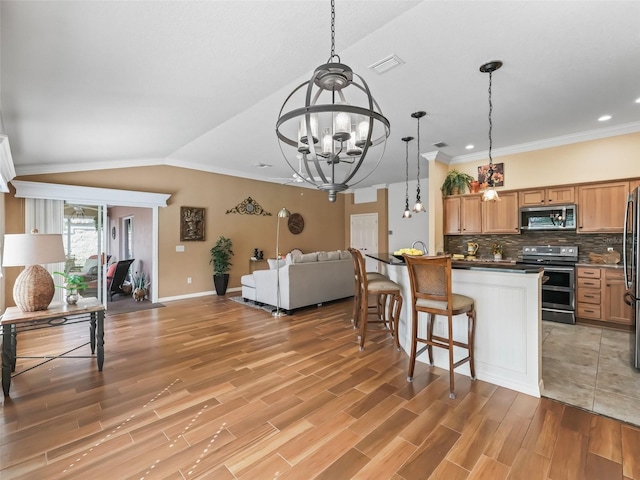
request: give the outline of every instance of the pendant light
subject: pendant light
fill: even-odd
[[[411,114],[412,118],[417,119],[417,183],[416,202],[413,208],[413,212],[416,213],[424,212],[425,209],[420,197],[420,118],[426,115],[426,111],[418,111]]]
[[[503,65],[502,61],[496,60],[484,64],[480,67],[480,71],[484,73],[489,73],[489,86],[488,90],[489,108],[489,113],[488,117],[489,121],[489,132],[488,136],[489,140],[489,148],[488,152],[489,158],[489,168],[487,173],[488,177],[487,179],[488,187],[483,193],[482,197],[482,201],[496,201],[500,200],[497,192],[495,189],[493,176],[494,172],[492,158],[492,112],[493,108],[492,99],[492,73]]]
[[[301,154],[304,171],[303,180],[328,193],[330,202],[335,202],[337,192],[344,191],[365,179],[376,169],[382,159],[390,131],[390,122],[383,115],[365,80],[344,64],[335,52],[335,1],[331,0],[331,52],[328,62],[316,68],[310,80],[298,86],[286,99],[280,110],[276,126],[276,132],[282,153],[291,169],[296,172],[298,161],[296,156]],[[377,162],[365,159],[370,152],[380,154]]]
[[[411,212],[409,208],[408,183],[409,175],[408,150],[408,144],[414,137],[409,136],[401,138],[405,143],[405,209],[403,213],[402,218],[412,218]]]

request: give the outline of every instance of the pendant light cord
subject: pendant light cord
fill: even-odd
[[[493,171],[492,154],[492,112],[493,108],[492,99],[492,70],[489,73],[489,86],[488,90],[489,108],[488,121],[489,119],[489,132],[488,136],[489,140],[489,151],[488,151],[490,163],[489,164],[488,177],[488,182],[487,182],[490,187],[494,186],[493,176],[494,170]]]
[[[417,196],[416,203],[420,203],[420,116],[417,119],[417,192]]]
[[[408,152],[408,140],[406,140],[405,143],[406,154],[405,155],[405,162],[406,166],[405,171],[406,186],[405,191],[405,210],[409,210],[409,201],[408,196],[409,188],[408,183],[409,173]]]

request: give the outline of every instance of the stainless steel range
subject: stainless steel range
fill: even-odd
[[[575,264],[578,259],[578,246],[561,246],[541,245],[539,246],[524,246],[522,252],[522,260],[517,262],[524,264],[537,264],[543,267],[545,279],[542,286],[542,319],[552,321],[571,324],[575,324]]]

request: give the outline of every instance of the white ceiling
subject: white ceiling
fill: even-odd
[[[281,155],[274,126],[282,103],[293,88],[310,77],[314,69],[328,60],[330,53],[330,0],[274,1],[10,1],[1,0],[0,103],[17,175],[144,165],[166,164],[253,178],[290,177],[292,173]],[[336,54],[366,80],[392,127],[381,167],[359,186],[404,181],[404,145],[400,137],[416,134],[416,122],[409,114],[420,109],[429,113],[421,122],[421,153],[436,152],[435,141],[449,144],[440,150],[441,157],[455,162],[485,158],[488,145],[488,75],[478,71],[480,64],[499,58],[505,65],[493,75],[493,120],[494,158],[502,153],[640,130],[640,60],[640,1],[366,1],[336,0]],[[367,67],[392,53],[406,62],[380,76]],[[607,124],[596,121],[604,113],[614,116]],[[274,165],[270,168],[255,168],[258,162]],[[468,143],[476,145],[474,151],[464,150]]]

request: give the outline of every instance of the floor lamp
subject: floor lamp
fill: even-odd
[[[287,218],[290,216],[290,212],[284,207],[278,212],[277,226],[276,243],[276,253],[277,287],[277,309],[271,314],[276,317],[286,316],[286,313],[280,311],[280,282],[279,271],[280,267],[279,242],[280,218]]]

